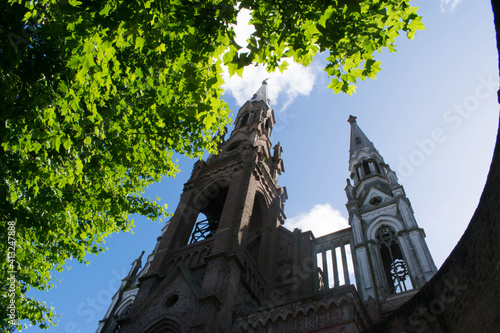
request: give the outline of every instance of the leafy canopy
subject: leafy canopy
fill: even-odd
[[[330,52],[325,69],[332,80],[329,86],[336,92],[353,93],[358,79],[374,78],[380,68],[373,54],[385,47],[394,52],[394,40],[403,31],[411,40],[417,29],[424,29],[415,8],[409,6],[409,0],[306,0],[302,1],[254,0],[233,1],[225,0],[154,0],[146,1],[11,0],[0,3],[0,89],[3,108],[0,125],[0,235],[2,288],[0,314],[6,319],[11,300],[16,304],[15,320],[2,322],[4,330],[17,326],[21,318],[44,329],[54,322],[54,310],[24,294],[31,288],[46,290],[54,285],[53,269],[62,270],[67,259],[72,258],[84,263],[86,254],[102,252],[105,237],[115,232],[130,230],[134,222],[127,217],[135,212],[154,219],[165,216],[166,210],[158,201],[141,196],[147,186],[165,176],[174,176],[178,169],[172,153],[177,152],[190,157],[201,156],[204,151],[215,152],[217,143],[212,138],[229,123],[229,109],[221,99],[223,65],[228,66],[230,74],[242,74],[244,67],[253,64],[264,64],[269,71],[286,70],[286,58],[307,66],[318,52]],[[234,40],[233,27],[238,11],[249,8],[256,30],[249,39],[248,52],[244,53]],[[10,271],[14,271],[15,279],[10,279]]]

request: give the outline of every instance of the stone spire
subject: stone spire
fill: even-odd
[[[367,152],[372,151],[379,152],[375,148],[373,144],[367,137],[359,127],[356,122],[357,117],[350,115],[348,121],[351,125],[350,144],[350,158],[352,158],[355,153],[367,147]]]
[[[348,120],[351,126],[350,138],[349,169],[351,172],[351,179],[354,180],[354,186],[358,197],[363,194],[363,188],[366,189],[369,187],[358,188],[359,185],[365,181],[371,182],[374,181],[378,182],[379,181],[386,182],[385,164],[382,157],[372,143],[358,126],[356,122],[356,117],[351,115]],[[372,178],[376,175],[380,176],[374,178]]]
[[[395,302],[400,295],[420,288],[432,277],[436,270],[432,257],[425,242],[425,232],[417,225],[411,205],[402,186],[398,183],[396,173],[390,169],[372,143],[356,124],[356,117],[351,115],[348,120],[351,126],[349,168],[354,185],[347,179],[345,189],[351,229],[353,254],[355,264],[357,289],[366,305],[374,300],[380,304]]]
[[[269,106],[270,102],[269,104],[270,101],[267,96],[267,80],[269,79],[265,79],[262,83],[261,87],[259,89],[252,97],[249,101],[252,102],[263,101]]]

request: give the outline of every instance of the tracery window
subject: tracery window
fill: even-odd
[[[402,253],[401,248],[398,242],[395,230],[391,227],[383,224],[378,230],[376,234],[376,240],[379,248],[385,274],[389,288],[389,293],[394,294],[403,292],[413,288],[411,282],[407,266]]]

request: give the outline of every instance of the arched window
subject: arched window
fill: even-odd
[[[263,209],[266,205],[262,202],[263,198],[258,194],[256,194],[252,210],[252,214],[249,222],[248,229],[248,243],[246,244],[246,248],[248,252],[257,264],[259,261],[260,249],[262,238],[262,229],[264,225],[264,213]]]
[[[227,196],[228,188],[224,188],[214,187],[213,191],[207,193],[205,199],[208,199],[199,213],[188,244],[192,244],[202,240],[210,238],[215,235],[222,213]]]
[[[375,161],[373,162],[377,173],[380,174],[381,174],[381,171],[377,162]]]
[[[184,332],[186,331],[186,327],[181,327],[181,325],[173,320],[168,318],[164,318],[150,327],[146,330],[146,333],[157,333],[172,332],[170,333]]]
[[[369,175],[371,172],[367,161],[365,159],[362,163],[363,168],[365,175]]]
[[[389,293],[394,294],[406,291],[412,289],[410,278],[407,266],[405,261],[399,244],[397,238],[395,230],[391,227],[383,224],[378,230],[376,234],[376,239],[380,252],[384,271],[389,288]]]
[[[247,125],[250,114],[248,113],[246,113],[242,118],[240,124],[239,128],[240,127],[242,127]]]
[[[271,120],[268,118],[265,123],[265,126],[266,132],[268,136],[268,138],[271,134]]]

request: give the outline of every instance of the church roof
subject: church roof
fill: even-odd
[[[259,89],[252,97],[250,100],[250,102],[264,101],[269,107],[269,100],[267,96],[267,82],[265,82],[269,79],[267,79],[262,82],[262,86]]]
[[[348,121],[351,125],[350,144],[350,157],[354,156],[354,153],[363,149],[363,148],[367,148],[370,150],[377,151],[373,144],[367,137],[359,127],[356,122],[357,117],[350,115]]]

